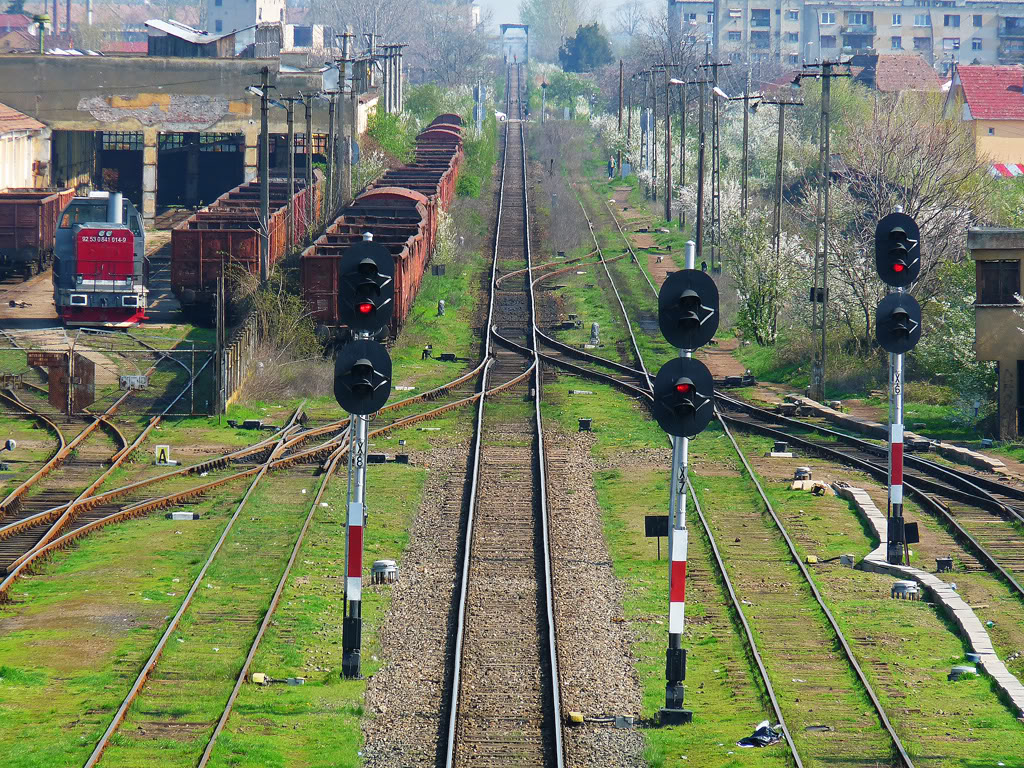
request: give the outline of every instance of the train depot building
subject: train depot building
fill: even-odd
[[[48,186],[118,190],[138,205],[149,228],[154,225],[158,212],[172,206],[196,207],[207,204],[234,187],[257,178],[261,96],[247,89],[260,84],[263,70],[267,68],[273,103],[269,112],[271,175],[282,176],[287,159],[287,114],[281,99],[337,90],[337,68],[302,70],[282,64],[281,58],[181,58],[177,57],[10,54],[0,57],[0,82],[19,85],[3,91],[4,103],[49,131],[50,157],[32,159],[48,166]],[[356,98],[335,96],[337,133],[362,133],[378,95],[368,76],[357,81]],[[327,162],[330,98],[313,98],[312,105],[313,162]],[[298,177],[304,176],[306,126],[303,103],[299,100],[294,107]]]

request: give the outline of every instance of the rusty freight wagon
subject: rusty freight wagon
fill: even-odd
[[[343,253],[366,232],[372,233],[374,241],[389,247],[395,262],[395,309],[390,328],[391,335],[395,335],[404,323],[420,286],[425,268],[434,251],[439,211],[446,208],[455,195],[455,184],[463,156],[461,128],[452,122],[436,128],[429,128],[418,136],[413,162],[388,171],[341,213],[323,236],[302,253],[301,270],[304,301],[319,325],[331,329],[339,328],[337,301],[338,285],[338,264]]]
[[[226,264],[234,265],[256,275],[260,269],[260,186],[258,181],[252,181],[226,192],[210,205],[198,211],[172,229],[171,279],[172,289],[185,311],[197,310],[205,314],[213,312],[217,281]],[[288,183],[272,178],[270,185],[269,241],[270,247],[268,263],[273,265],[286,254],[287,244]],[[296,179],[296,192],[293,199],[295,218],[296,242],[302,242],[309,230],[308,213],[312,194],[314,211],[318,211],[322,202],[323,173],[316,170],[312,188],[307,191],[304,180]]]
[[[27,278],[43,270],[53,257],[59,215],[75,195],[74,190],[45,190],[23,189],[0,192],[0,278],[13,274],[20,274]]]

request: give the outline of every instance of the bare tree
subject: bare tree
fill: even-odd
[[[589,0],[521,0],[519,8],[521,22],[530,26],[531,54],[542,60],[553,62],[557,60],[558,50],[567,38],[573,35],[579,27],[595,20],[595,14]]]
[[[627,37],[632,37],[640,31],[646,23],[648,15],[645,3],[640,0],[632,0],[619,5],[614,12],[614,27],[615,31]]]
[[[473,23],[470,6],[447,0],[446,2],[430,3],[423,8],[423,18],[416,35],[411,39],[408,54],[410,61],[423,68],[428,79],[447,86],[473,83],[483,71],[489,52],[489,43],[485,31],[489,25],[490,14],[478,25]]]
[[[835,287],[829,303],[857,341],[862,355],[871,350],[875,307],[887,290],[874,273],[874,232],[877,221],[900,206],[919,223],[921,234],[921,274],[912,291],[921,301],[932,297],[937,289],[940,264],[959,261],[964,259],[966,228],[978,218],[985,205],[985,188],[981,163],[976,156],[973,140],[963,122],[943,119],[937,95],[908,93],[901,98],[879,96],[872,119],[842,142],[841,153],[845,167],[839,170],[839,182],[834,185],[833,202],[834,220],[830,232],[830,291]]]
[[[375,33],[380,41],[397,43],[410,40],[416,33],[423,21],[421,12],[422,0],[310,0],[310,16],[316,22],[331,26],[340,33],[347,25],[351,25],[357,37],[357,47],[361,47],[364,34]]]

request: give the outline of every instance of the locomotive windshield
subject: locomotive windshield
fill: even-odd
[[[60,228],[67,229],[79,224],[90,222],[103,222],[107,220],[107,206],[105,201],[100,200],[96,202],[78,202],[70,204],[61,218]],[[122,220],[126,222],[132,232],[136,236],[142,236],[138,216],[132,215],[126,202],[123,209]]]

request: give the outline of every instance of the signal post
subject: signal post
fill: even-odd
[[[692,721],[692,711],[684,709],[684,684],[686,669],[686,650],[682,647],[685,607],[685,586],[688,538],[686,523],[686,495],[689,439],[707,427],[714,411],[712,377],[705,365],[692,358],[692,351],[710,340],[717,329],[719,320],[717,287],[709,275],[693,269],[695,242],[686,243],[686,270],[670,274],[659,294],[659,324],[665,338],[679,349],[679,357],[668,362],[659,370],[654,382],[654,415],[662,429],[673,436],[672,479],[670,490],[669,531],[669,634],[666,655],[666,705],[660,712],[661,725],[685,724]]]
[[[889,491],[887,525],[887,563],[894,564],[909,563],[909,544],[918,542],[917,523],[905,523],[903,512],[903,458],[904,436],[903,410],[904,396],[904,355],[916,345],[921,335],[921,311],[917,301],[903,290],[917,279],[920,271],[920,235],[918,226],[910,216],[898,211],[881,219],[876,228],[876,269],[883,282],[897,289],[880,302],[876,310],[876,335],[879,345],[889,352],[890,393],[889,427]]]
[[[366,464],[369,415],[380,409],[387,401],[391,390],[392,362],[384,345],[372,339],[385,331],[393,313],[394,265],[390,251],[382,245],[373,243],[371,233],[364,233],[364,241],[349,248],[338,263],[338,319],[348,324],[353,339],[343,346],[336,357],[334,387],[337,403],[351,414],[349,428],[347,515],[346,524],[342,676],[347,678],[360,677],[361,623],[361,584],[363,564],[363,534],[366,517]]]

